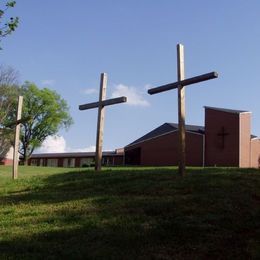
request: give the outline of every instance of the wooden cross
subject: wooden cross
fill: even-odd
[[[222,137],[222,149],[224,149],[225,145],[225,138],[228,134],[229,136],[229,133],[225,132],[225,128],[223,126],[220,133],[218,133],[218,136]]]
[[[105,100],[106,96],[107,78],[107,74],[105,73],[101,73],[100,86],[99,100],[98,102],[90,103],[82,105],[79,106],[79,110],[85,110],[94,108],[98,108],[97,130],[96,141],[96,148],[95,165],[95,169],[97,171],[101,171],[102,157],[103,133],[104,125],[104,120],[105,106],[112,105],[125,102],[127,101],[127,98],[123,96],[121,97],[110,99]]]
[[[178,89],[178,110],[179,144],[179,174],[183,176],[185,175],[186,154],[185,153],[185,86],[193,84],[212,79],[217,78],[218,76],[217,72],[212,72],[191,78],[185,79],[184,72],[184,46],[178,43],[177,48],[177,82],[153,88],[148,90],[149,95],[155,94],[173,89]]]
[[[23,96],[19,96],[18,98],[18,102],[16,116],[16,120],[12,122],[5,125],[6,128],[13,128],[11,127],[15,126],[14,139],[14,143],[13,160],[12,175],[13,179],[17,179],[18,177],[18,172],[19,156],[19,152],[20,134],[20,124],[28,121],[32,119],[32,117],[30,116],[22,118],[21,118],[23,102]]]
[[[18,177],[18,172],[19,154],[19,149],[20,133],[20,129],[21,117],[23,101],[23,97],[19,95],[18,99],[17,114],[16,116],[15,129],[14,144],[13,159],[12,175],[13,179],[17,179]]]

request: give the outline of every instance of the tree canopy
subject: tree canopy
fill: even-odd
[[[6,128],[5,125],[6,121],[13,115],[13,110],[18,94],[19,89],[18,84],[18,72],[12,68],[6,66],[0,65],[0,158],[4,157],[9,150],[13,139],[13,132],[10,128]]]
[[[4,1],[4,3],[1,3],[0,6],[0,41],[5,37],[13,32],[17,27],[19,22],[19,18],[17,17],[6,17],[6,14],[7,10],[14,7],[16,3],[16,1]]]
[[[20,94],[24,97],[22,113],[22,118],[26,118],[30,119],[21,123],[21,140],[20,153],[25,161],[25,163],[36,148],[40,147],[43,142],[47,136],[55,135],[62,128],[66,129],[71,125],[73,121],[69,113],[69,108],[66,101],[56,92],[47,88],[40,89],[34,84],[30,82],[26,82],[19,90]],[[14,110],[13,117],[7,121],[11,122],[15,121],[14,115],[16,114]],[[16,110],[16,107],[13,108]]]
[[[0,65],[0,127],[3,126],[3,122],[4,122],[6,117],[10,117],[10,115],[9,114],[13,112],[12,109],[14,100],[15,100],[18,95],[18,88],[19,90],[18,83],[18,72],[11,67],[3,66],[5,65]]]

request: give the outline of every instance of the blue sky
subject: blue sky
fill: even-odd
[[[175,90],[151,96],[147,94],[147,88],[176,81],[176,43],[182,43],[185,47],[185,73],[187,78],[213,71],[217,71],[220,75],[218,79],[186,87],[186,123],[204,125],[204,106],[212,106],[252,111],[252,133],[260,137],[260,15],[260,1],[228,0],[211,1],[205,0],[164,0],[160,1],[138,0],[62,0],[17,0],[17,5],[10,14],[20,16],[20,26],[14,34],[3,40],[2,45],[3,49],[0,53],[0,63],[11,66],[20,72],[20,82],[27,80],[34,82],[40,87],[48,87],[57,91],[69,104],[74,123],[68,132],[61,130],[57,139],[49,139],[42,151],[87,151],[95,145],[97,110],[79,111],[77,105],[97,101],[100,75],[101,71],[108,73],[108,81],[107,98],[118,95],[128,95],[129,103],[106,108],[104,150],[123,147],[164,122],[177,122],[177,94]]]

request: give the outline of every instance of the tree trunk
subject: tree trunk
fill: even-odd
[[[23,162],[24,165],[27,166],[28,166],[28,158],[25,158]]]

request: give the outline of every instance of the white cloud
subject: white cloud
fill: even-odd
[[[51,79],[45,79],[47,80],[42,80],[42,82],[41,82],[43,86],[53,86],[55,84],[55,80]]]
[[[45,140],[42,145],[39,149],[37,149],[36,153],[56,153],[75,152],[95,152],[95,148],[97,148],[93,145],[90,146],[85,148],[79,148],[75,149],[68,147],[67,148],[66,141],[63,136],[60,136],[56,135],[54,136],[48,136]]]
[[[139,91],[134,87],[129,87],[125,85],[121,84],[120,84],[116,86],[115,89],[112,94],[112,98],[115,98],[121,96],[126,96],[127,98],[127,103],[128,105],[137,106],[142,106],[146,107],[150,105],[148,101],[144,99],[143,94],[143,93]]]
[[[83,92],[84,94],[89,95],[94,94],[98,92],[96,88],[88,88],[90,89],[85,89]]]
[[[66,151],[66,143],[65,139],[61,136],[57,136],[58,135],[54,136],[48,136],[45,140],[42,145],[38,150],[39,153],[62,153]]]

